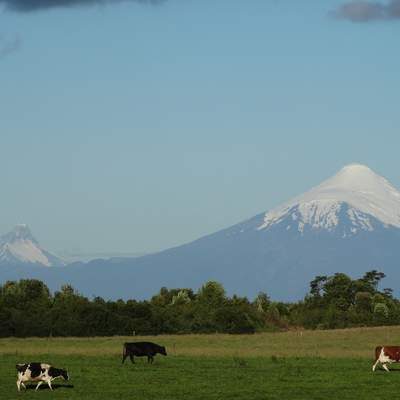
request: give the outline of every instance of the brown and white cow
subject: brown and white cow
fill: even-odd
[[[378,363],[380,363],[385,370],[389,372],[389,370],[386,364],[388,364],[396,362],[400,362],[400,346],[378,346],[375,350],[375,362],[372,367],[372,370],[375,371],[375,369]]]
[[[37,382],[36,391],[40,386],[44,382],[48,384],[49,388],[52,390],[51,382],[57,378],[62,378],[68,381],[69,377],[67,370],[55,368],[49,364],[33,362],[35,363],[23,364],[17,364],[16,367],[18,376],[17,381],[17,387],[20,392],[21,386],[26,389],[25,382]]]

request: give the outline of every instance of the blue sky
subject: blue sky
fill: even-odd
[[[54,251],[67,250],[114,252],[146,252],[174,246],[220,229],[267,210],[317,184],[350,162],[365,163],[400,187],[399,151],[400,53],[397,49],[400,32],[400,20],[395,18],[358,23],[332,17],[329,13],[342,5],[343,1],[227,0],[169,0],[157,6],[125,2],[103,6],[64,8],[27,12],[7,11],[4,6],[0,14],[0,156],[1,185],[0,234],[18,223],[27,223],[43,245]]]

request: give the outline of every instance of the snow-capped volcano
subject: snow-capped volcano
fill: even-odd
[[[337,272],[343,272],[353,277],[362,276],[365,272],[376,269],[386,274],[389,286],[397,292],[400,287],[400,193],[386,180],[364,165],[354,164],[345,167],[334,176],[307,192],[269,212],[259,214],[239,223],[186,244],[157,253],[141,257],[91,261],[87,264],[77,263],[65,268],[0,268],[0,282],[21,277],[33,277],[44,280],[54,291],[67,282],[86,295],[98,295],[109,298],[148,298],[158,292],[162,286],[173,288],[197,288],[209,280],[220,281],[229,293],[243,294],[253,298],[259,291],[265,291],[274,299],[286,301],[300,299],[308,292],[310,281],[319,275],[331,275]],[[0,249],[0,260],[6,255],[28,260],[48,266],[52,261],[25,229],[20,228],[4,237]]]
[[[341,229],[344,236],[355,234],[361,230],[373,231],[376,219],[386,226],[400,227],[400,192],[395,188],[384,178],[378,175],[366,166],[358,164],[352,164],[345,167],[334,176],[304,194],[297,197],[285,204],[267,213],[264,218],[264,223],[257,229],[262,230],[283,222],[286,224],[286,229],[296,229],[302,233],[307,226],[313,229],[325,229],[330,231]],[[349,223],[343,226],[343,218],[346,216]]]
[[[0,264],[35,264],[48,267],[64,264],[62,260],[42,248],[32,234],[28,226],[24,224],[19,224],[12,231],[0,237]]]

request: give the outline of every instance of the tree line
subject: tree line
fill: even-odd
[[[366,273],[360,279],[352,279],[344,273],[337,273],[331,276],[318,276],[310,282],[310,291],[302,301],[291,303],[275,302],[263,291],[253,300],[235,295],[229,297],[220,282],[208,281],[196,292],[189,288],[168,289],[164,287],[149,300],[139,301],[133,299],[127,300],[107,301],[100,297],[88,298],[80,294],[69,285],[65,285],[53,294],[43,282],[33,279],[7,282],[0,287],[0,337],[93,336],[178,334],[193,333],[224,333],[247,334],[268,330],[277,330],[302,327],[308,329],[328,329],[361,326],[394,325],[400,323],[400,301],[394,297],[391,289],[378,290],[379,284],[385,274],[374,270]]]

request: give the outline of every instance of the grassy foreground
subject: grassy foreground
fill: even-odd
[[[134,367],[128,360],[125,365],[121,365],[121,343],[134,338],[46,339],[0,339],[0,400],[25,398],[62,399],[137,399],[145,400],[238,399],[340,399],[372,399],[378,397],[397,395],[400,373],[371,372],[373,348],[379,344],[400,344],[400,327],[327,331],[301,331],[281,333],[269,333],[247,336],[213,335],[165,336],[145,338],[167,346],[168,357],[157,356],[153,365],[147,365],[144,359],[139,359]],[[71,382],[55,381],[55,392],[51,392],[43,385],[43,390],[17,393],[15,363],[31,361],[45,361],[70,370]],[[137,336],[134,340],[144,339]]]

